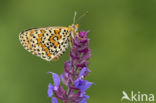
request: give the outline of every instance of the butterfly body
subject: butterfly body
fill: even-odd
[[[27,50],[33,54],[40,57],[45,60],[50,61],[52,60],[56,60],[65,52],[68,47],[69,43],[71,43],[77,33],[78,28],[78,24],[74,24],[68,27],[50,27],[36,28],[25,30],[25,31],[20,33],[19,38],[21,42],[21,43],[24,47]]]

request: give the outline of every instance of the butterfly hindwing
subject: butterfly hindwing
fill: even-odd
[[[46,61],[56,60],[59,56],[63,54],[68,47],[70,36],[71,38],[71,33],[68,29],[68,27],[47,27],[43,28],[39,28],[26,30],[20,34],[19,38],[21,42],[25,49],[32,53],[33,54],[42,58],[43,59],[48,60]]]

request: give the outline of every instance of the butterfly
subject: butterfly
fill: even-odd
[[[68,27],[55,26],[49,27],[34,28],[30,29],[24,31],[19,34],[19,39],[24,48],[28,51],[35,55],[40,57],[45,60],[50,61],[55,61],[65,52],[68,47],[69,44],[72,45],[72,42],[75,37],[78,33],[78,24],[75,24],[76,13],[75,11],[73,22],[73,24],[68,26]]]

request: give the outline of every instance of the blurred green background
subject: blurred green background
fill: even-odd
[[[88,80],[96,83],[96,86],[92,86],[87,92],[90,97],[87,103],[121,103],[122,92],[124,90],[128,92],[132,91],[144,93],[151,93],[156,94],[156,0],[0,0],[0,42],[1,46],[0,53],[0,103],[51,103],[50,99],[47,96],[47,85],[52,81],[51,76],[46,73],[50,71],[60,74],[63,72],[64,62],[69,59],[69,48],[67,51],[57,62],[48,62],[34,56],[23,48],[19,41],[18,36],[21,31],[31,28],[50,26],[67,26],[72,23],[74,11],[77,10],[79,16],[88,10],[89,14],[78,22],[80,26],[79,30],[89,30],[91,31],[88,36],[90,39],[90,47],[92,51],[92,55],[90,60],[90,66],[91,72],[87,78]],[[125,99],[122,103],[127,103]]]

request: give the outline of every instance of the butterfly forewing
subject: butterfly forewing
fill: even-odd
[[[71,32],[68,27],[47,27],[43,28],[39,28],[26,30],[24,32],[20,33],[19,38],[21,42],[21,43],[24,47],[27,50],[33,54],[42,58],[48,61],[52,60],[56,60],[59,56],[63,54],[67,48],[70,41],[71,33]]]

